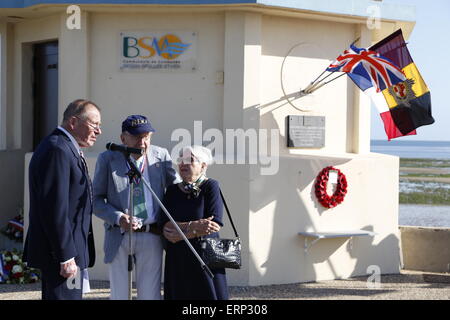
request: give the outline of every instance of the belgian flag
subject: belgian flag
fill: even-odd
[[[431,113],[431,99],[430,92],[414,62],[405,43],[401,29],[400,29],[368,49],[374,51],[387,58],[404,72],[407,79],[384,89],[382,93],[389,109],[380,114],[385,126],[385,130],[389,140],[398,137],[411,134],[415,134],[415,129],[421,126],[433,124],[434,120]]]

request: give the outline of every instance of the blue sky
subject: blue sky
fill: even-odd
[[[450,141],[450,64],[448,63],[450,51],[450,0],[384,0],[383,3],[394,3],[416,5],[416,25],[409,39],[407,40],[410,53],[422,76],[430,89],[432,102],[432,113],[435,120],[434,124],[418,128],[416,136],[401,137],[396,140],[445,140]],[[372,106],[371,125],[371,138],[374,140],[387,140],[381,119],[375,108]]]

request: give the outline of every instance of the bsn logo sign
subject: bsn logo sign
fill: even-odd
[[[176,36],[172,34],[167,34],[158,39],[157,37],[147,36],[141,37],[139,38],[131,36],[127,36],[123,37],[123,56],[126,58],[139,58],[146,59],[154,57],[156,54],[162,58],[168,60],[172,60],[177,58],[187,50],[191,44],[185,44]]]

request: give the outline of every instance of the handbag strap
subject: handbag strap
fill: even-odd
[[[218,190],[220,190],[220,194],[224,205],[228,215],[230,221],[236,237],[240,237],[239,236],[236,229],[234,224],[230,213],[226,202],[221,189]]]

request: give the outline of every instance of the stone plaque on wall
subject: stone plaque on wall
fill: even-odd
[[[325,116],[308,116],[288,115],[287,118],[287,142],[289,148],[321,148],[325,146]]]

